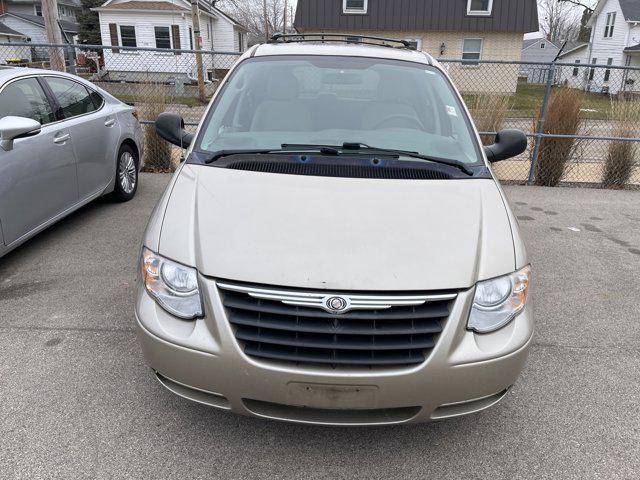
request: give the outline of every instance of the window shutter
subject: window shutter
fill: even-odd
[[[117,24],[113,23],[112,22],[109,26],[110,35],[111,43],[112,46],[119,46],[118,29]],[[112,51],[114,53],[119,53],[119,49],[114,48]]]
[[[180,50],[181,48],[180,33],[180,29],[179,25],[172,25],[171,30],[172,30],[173,44],[173,48],[176,50]],[[176,56],[181,54],[179,52],[175,52]]]

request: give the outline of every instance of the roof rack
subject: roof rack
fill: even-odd
[[[291,34],[277,33],[272,36],[269,43],[301,43],[308,42],[331,43],[342,43],[370,45],[413,50],[417,50],[416,46],[407,40],[400,40],[381,37],[343,34],[328,34],[322,33],[312,34],[308,33],[302,34]]]

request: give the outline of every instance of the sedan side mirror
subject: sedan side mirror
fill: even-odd
[[[487,158],[491,163],[497,162],[515,157],[526,151],[528,144],[528,140],[526,136],[522,131],[514,129],[506,129],[497,133],[494,144],[484,147]]]
[[[185,149],[189,147],[193,141],[194,135],[185,131],[183,118],[176,114],[172,113],[161,113],[155,122],[156,133],[162,138],[172,144]]]
[[[28,118],[12,116],[6,116],[0,119],[0,146],[3,150],[8,151],[12,150],[14,146],[14,139],[23,138],[36,135],[41,132],[41,124],[35,120]]]

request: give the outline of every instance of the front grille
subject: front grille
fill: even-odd
[[[236,338],[247,355],[262,359],[300,364],[312,364],[336,367],[395,367],[416,365],[424,362],[433,348],[448,316],[452,300],[456,298],[456,293],[410,294],[338,294],[242,285],[232,283],[218,282],[229,321],[233,327]],[[328,311],[326,301],[337,296],[348,299],[348,310],[340,314]]]

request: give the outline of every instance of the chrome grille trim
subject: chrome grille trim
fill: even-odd
[[[322,309],[326,311],[334,313],[331,309],[327,308],[327,300],[333,297],[339,296],[347,301],[347,306],[339,313],[346,313],[353,310],[376,310],[389,309],[393,307],[402,307],[419,306],[429,302],[434,302],[452,300],[456,298],[458,294],[404,295],[358,295],[324,292],[315,292],[268,289],[244,286],[225,282],[216,282],[219,289],[247,294],[256,299],[276,301],[288,305]]]

